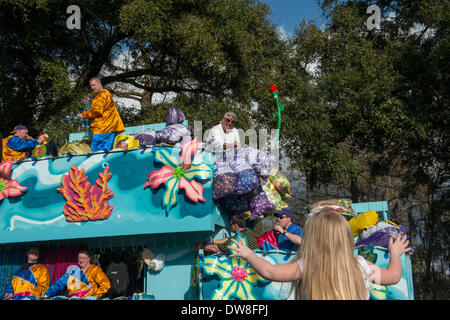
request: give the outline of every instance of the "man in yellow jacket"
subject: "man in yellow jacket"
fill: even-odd
[[[81,119],[90,119],[90,129],[94,135],[91,143],[91,152],[104,151],[112,149],[116,134],[122,133],[125,129],[111,94],[108,90],[104,89],[100,80],[98,77],[90,78],[89,84],[91,89],[96,95],[91,101],[91,108],[77,115]]]
[[[34,148],[45,140],[45,138],[42,134],[37,140],[27,140],[28,136],[28,130],[26,126],[22,125],[17,125],[11,135],[6,138],[2,140],[2,158],[0,162],[3,162],[11,158],[15,161],[23,158],[27,157],[27,153],[31,153]]]
[[[76,297],[81,298],[92,297],[101,298],[110,289],[111,285],[107,276],[100,267],[91,263],[91,254],[86,250],[80,250],[78,256],[78,265],[73,265],[67,268],[66,273],[51,286],[44,294],[45,297],[50,298],[61,292],[67,287],[68,298]]]
[[[27,252],[27,261],[14,275],[4,297],[5,300],[18,300],[27,298],[30,299],[41,296],[49,287],[49,274],[47,268],[42,264],[38,263],[40,251],[38,247],[30,247]]]

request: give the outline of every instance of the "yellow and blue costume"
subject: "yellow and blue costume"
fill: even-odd
[[[35,140],[29,141],[23,140],[16,136],[12,135],[2,140],[2,145],[3,148],[2,153],[2,161],[5,161],[12,157],[13,160],[17,160],[26,157],[28,151],[33,150],[39,143]]]
[[[99,298],[101,297],[110,289],[111,285],[109,280],[101,268],[95,265],[91,265],[86,271],[81,270],[79,266],[75,265],[69,267],[64,275],[59,279],[43,294],[48,297],[51,297],[56,295],[65,288],[67,288],[69,298],[73,297],[84,298],[92,296]]]
[[[27,263],[18,270],[13,276],[11,283],[6,292],[8,294],[13,294],[12,299],[22,299],[26,297],[29,298],[42,296],[49,287],[49,274],[47,269],[44,265],[37,263],[29,264]]]
[[[125,129],[111,94],[108,90],[104,89],[91,100],[91,108],[82,112],[83,118],[90,119],[90,129],[93,134],[93,139],[91,145],[91,149],[93,152],[103,150],[110,150],[113,146],[115,135],[124,131]]]

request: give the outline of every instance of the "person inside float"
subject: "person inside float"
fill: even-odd
[[[246,226],[245,219],[239,215],[233,215],[230,220],[231,231],[236,234],[238,230],[241,234],[241,235],[246,237],[248,242],[248,247],[253,250],[260,249],[254,234],[252,230]],[[228,247],[232,242],[231,238],[226,238],[215,240],[211,243],[205,245],[204,250],[205,252],[210,254],[219,252],[228,253],[230,252]]]
[[[66,288],[67,288],[69,298],[75,297],[82,298],[93,297],[100,298],[107,293],[111,286],[110,282],[107,276],[100,267],[94,264],[91,264],[92,257],[89,251],[84,249],[79,251],[78,256],[78,265],[69,266],[65,274],[53,284],[50,287],[44,294],[43,298],[50,298],[61,292]]]
[[[34,148],[44,142],[46,138],[46,135],[39,135],[37,140],[33,140],[28,134],[28,128],[23,125],[17,125],[11,133],[13,133],[2,141],[2,162],[6,161],[9,159],[16,161],[25,158],[29,156]]]
[[[40,249],[37,247],[30,247],[27,251],[26,255],[27,257],[27,262],[20,267],[14,274],[10,284],[7,289],[4,298],[6,300],[10,300],[33,299],[42,295],[49,287],[49,274],[47,268],[42,264],[38,262],[40,255]]]
[[[91,89],[96,96],[91,101],[91,108],[77,115],[79,119],[90,119],[90,129],[93,134],[91,145],[91,150],[92,152],[113,150],[113,147],[116,135],[126,130],[118,112],[113,98],[110,92],[106,89],[104,89],[101,81],[97,76],[90,79],[89,84]]]
[[[220,152],[232,148],[236,148],[240,146],[240,139],[238,130],[234,127],[237,121],[237,117],[235,113],[230,111],[225,113],[220,123],[212,128],[211,128],[206,140],[206,149],[207,151],[219,153]]]

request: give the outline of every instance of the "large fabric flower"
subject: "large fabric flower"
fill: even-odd
[[[245,259],[238,257],[231,257],[226,255],[216,256],[207,256],[199,265],[207,275],[217,275],[221,280],[219,289],[215,289],[214,295],[212,297],[213,300],[228,300],[232,299],[249,300],[256,300],[254,289],[260,284],[268,285],[271,281],[263,279],[260,275],[259,276]],[[239,235],[247,242],[246,238],[241,236],[238,230],[237,239]],[[237,247],[234,243],[229,246],[232,247]]]
[[[180,188],[184,190],[189,199],[196,203],[199,201],[206,201],[203,195],[203,185],[193,179],[206,180],[211,179],[213,175],[211,167],[203,162],[199,164],[192,164],[192,156],[197,149],[199,144],[196,137],[194,139],[183,144],[181,151],[178,156],[173,156],[173,149],[164,147],[161,147],[155,150],[155,159],[163,165],[160,170],[154,170],[149,174],[147,182],[144,187],[150,187],[155,188],[159,187],[161,183],[165,184],[166,190],[162,200],[162,205],[165,209],[167,214],[177,203],[177,195]]]
[[[8,160],[0,164],[0,201],[7,197],[20,196],[22,192],[28,188],[20,185],[17,181],[10,178],[10,173],[13,163],[12,159],[8,159]]]

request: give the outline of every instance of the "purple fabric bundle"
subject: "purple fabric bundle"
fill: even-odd
[[[250,147],[243,147],[227,152],[223,152],[217,155],[215,168],[217,169],[214,178],[213,200],[222,199],[226,208],[234,213],[243,212],[250,209],[251,213],[251,219],[255,219],[269,211],[274,210],[275,207],[264,192],[261,185],[260,176],[267,178],[272,167],[276,166],[276,159],[266,152]],[[232,185],[233,180],[235,184],[234,189]]]
[[[231,168],[227,162],[216,162],[213,168],[214,172],[213,183],[213,188],[212,199],[217,200],[223,198],[227,196],[235,193],[236,179],[236,175]]]
[[[265,193],[262,189],[263,188],[259,188],[249,193],[250,203],[251,219],[253,220],[266,213],[267,212],[275,209],[275,207],[270,201]]]
[[[166,117],[166,125],[168,126],[176,124],[179,124],[185,121],[185,116],[182,111],[173,106],[169,108],[168,113]]]
[[[258,177],[255,171],[242,159],[237,159],[239,160],[234,161],[229,164],[231,168],[236,175],[236,183],[235,192],[238,196],[249,192],[260,186],[260,182]]]
[[[399,226],[400,229],[393,225],[388,223],[383,222],[379,222],[377,225],[367,229],[367,230],[362,233],[356,242],[355,246],[357,247],[361,246],[365,246],[369,247],[372,243],[374,246],[378,246],[388,248],[389,244],[389,239],[392,237],[396,238],[399,232],[406,234],[405,230],[403,226]]]
[[[236,175],[233,173],[226,173],[224,174],[218,175],[213,178],[213,189],[212,198],[213,200],[217,200],[234,193],[236,181]]]
[[[257,174],[263,177],[268,177],[271,169],[277,166],[277,160],[275,156],[267,152],[250,147],[242,147],[237,150],[237,156],[236,154],[237,159],[241,159],[245,161]]]
[[[190,131],[185,125],[181,124],[174,124],[168,126],[160,131],[156,132],[156,141],[158,142],[169,143],[173,144],[174,143],[181,142],[183,138],[183,137],[188,136],[190,137],[191,133]]]
[[[236,188],[235,192],[239,195],[247,193],[253,190],[259,186],[260,184],[259,178],[253,169],[250,168],[239,172],[236,175]]]
[[[227,210],[229,210],[233,214],[237,214],[250,210],[250,208],[247,195],[238,195],[233,194],[226,196],[223,200],[223,204]]]
[[[156,131],[152,129],[147,129],[137,135],[136,138],[137,139],[139,140],[139,145],[155,145],[156,143]]]

